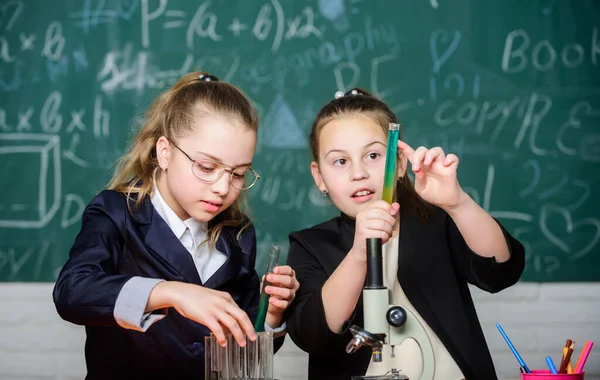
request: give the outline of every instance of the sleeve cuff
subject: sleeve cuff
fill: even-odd
[[[165,280],[139,277],[133,277],[125,283],[118,295],[113,313],[114,318],[119,325],[124,328],[144,332],[154,323],[166,316],[166,311],[156,311],[149,313],[144,312],[151,292],[155,285]]]
[[[273,332],[274,334],[279,333],[286,330],[287,327],[286,322],[283,322],[281,326],[276,328],[272,328],[271,325],[270,327],[266,321],[264,324],[264,327],[265,331],[269,332]]]

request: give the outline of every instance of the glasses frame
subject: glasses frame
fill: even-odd
[[[171,141],[170,143],[188,158],[192,163],[191,170],[193,175],[199,180],[205,183],[210,184],[215,183],[221,179],[226,170],[229,174],[229,183],[231,187],[237,190],[242,191],[246,191],[253,187],[258,181],[261,177],[255,170],[250,167],[247,168],[255,175],[255,180],[250,186],[241,188],[236,188],[233,184],[233,173],[240,167],[233,167],[225,164],[217,160],[211,159],[209,158],[205,160],[220,164],[223,168],[214,180],[210,181],[201,178],[196,175],[193,169],[198,161],[192,158],[184,151],[177,145]]]

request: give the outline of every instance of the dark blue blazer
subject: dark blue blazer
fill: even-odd
[[[245,230],[238,242],[236,235],[238,231],[232,228],[224,228],[215,248],[228,255],[227,261],[206,283],[202,283],[191,256],[147,198],[141,206],[132,212],[128,211],[126,195],[108,190],[102,192],[92,200],[83,213],[81,230],[72,246],[68,260],[60,273],[53,292],[54,301],[58,312],[62,318],[73,323],[86,326],[85,354],[88,373],[86,379],[114,379],[118,378],[143,379],[204,379],[204,337],[210,333],[209,329],[180,315],[173,309],[169,309],[166,317],[155,323],[144,333],[119,327],[113,316],[115,302],[123,285],[133,276],[138,276],[190,283],[228,292],[239,306],[248,313],[251,320],[255,320],[259,299],[259,279],[255,270],[256,248],[254,228]],[[274,342],[277,348],[284,342],[281,338]]]

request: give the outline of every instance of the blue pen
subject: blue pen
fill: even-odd
[[[524,373],[531,373],[529,369],[519,354],[502,328],[500,324],[496,324],[497,327],[499,331],[505,340],[511,350],[519,363]]]
[[[545,358],[547,364],[552,374],[558,374],[558,372],[553,362],[551,357],[549,356]]]

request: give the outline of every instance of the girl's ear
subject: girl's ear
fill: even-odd
[[[407,165],[408,161],[406,155],[402,153],[400,153],[397,163],[397,174],[399,178],[405,176],[407,171]]]
[[[156,155],[159,167],[163,170],[167,169],[171,151],[170,150],[170,144],[165,136],[162,136],[157,140],[155,150],[156,148]]]
[[[313,161],[312,163],[311,161],[311,173],[313,177],[315,183],[319,190],[319,191],[324,192],[322,191],[327,190],[320,172],[319,167],[317,162]]]

